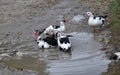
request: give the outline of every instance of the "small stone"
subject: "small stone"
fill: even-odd
[[[22,35],[22,32],[19,32],[16,34],[21,35]]]

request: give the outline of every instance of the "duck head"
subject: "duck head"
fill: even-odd
[[[94,16],[94,13],[90,12],[86,12],[85,15],[86,16],[90,16],[88,17],[93,16]]]
[[[40,34],[42,33],[38,30],[35,30],[33,34],[34,37],[39,35]]]
[[[46,29],[41,30],[43,31],[37,30],[35,30],[33,34],[34,37],[41,35],[44,31]]]
[[[63,33],[59,32],[56,33],[56,38],[59,38],[66,37]]]

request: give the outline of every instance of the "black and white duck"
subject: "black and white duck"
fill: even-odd
[[[71,48],[71,43],[68,36],[64,35],[63,36],[61,32],[58,32],[57,35],[57,41],[59,49],[65,51],[69,51]]]
[[[54,38],[54,36],[49,36],[42,33],[41,31],[37,30],[34,32],[34,36],[37,36],[37,41],[36,39],[38,47],[41,48],[48,48],[52,47],[57,46],[57,39]],[[36,33],[36,31],[37,31],[37,32]]]
[[[96,31],[95,27],[98,26],[102,26],[103,25],[105,21],[107,16],[93,16],[95,15],[91,12],[86,12],[85,15],[89,16],[88,23],[88,25],[93,27],[94,33]]]

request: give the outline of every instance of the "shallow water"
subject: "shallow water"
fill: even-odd
[[[105,54],[104,51],[101,51],[102,45],[103,44],[98,41],[101,41],[102,37],[99,37],[99,34],[95,34],[89,33],[91,29],[87,24],[87,18],[81,17],[79,18],[79,22],[71,23],[74,16],[79,15],[83,16],[82,14],[86,11],[91,11],[98,13],[100,13],[95,11],[99,10],[96,5],[99,4],[97,5],[101,4],[98,1],[94,0],[59,0],[54,4],[49,7],[46,3],[44,6],[44,1],[46,1],[45,3],[48,1],[48,5],[50,0],[23,0],[19,1],[14,0],[10,0],[4,1],[6,0],[1,0],[0,3],[1,7],[0,8],[1,13],[0,11],[1,16],[0,21],[0,63],[3,65],[0,65],[0,75],[99,75],[107,69],[107,66],[110,61],[105,58]],[[59,24],[58,19],[59,14],[60,15],[64,15],[67,21],[69,22],[65,23],[66,27],[66,31],[64,32],[68,32],[74,37],[70,37],[70,39],[72,43],[72,48],[71,52],[66,53],[66,52],[59,51],[57,47],[56,48],[46,49],[40,49],[38,48],[36,43],[33,39],[32,34],[34,30],[38,29],[42,29],[47,27],[50,25],[54,25]],[[43,1],[43,6],[41,5],[41,1]]]
[[[51,61],[50,65],[49,63],[50,68],[47,70],[50,71],[51,74],[49,75],[100,75],[101,73],[102,72],[106,70],[107,69],[107,65],[109,62],[109,60],[107,60],[103,57],[105,56],[103,51],[98,50],[102,47],[100,43],[96,42],[93,38],[94,38],[93,34],[89,33],[80,33],[74,32],[76,33],[71,33],[75,36],[71,38],[72,44],[72,52],[69,60],[63,60]]]
[[[107,66],[110,61],[105,58],[104,59],[105,55],[104,51],[99,50],[102,48],[102,44],[98,42],[94,39],[95,36],[91,33],[87,33],[83,32],[79,33],[78,32],[74,32],[69,34],[74,36],[72,37],[70,37],[70,39],[72,43],[72,47],[71,52],[65,52],[59,51],[57,47],[56,48],[46,49],[40,49],[36,48],[36,46],[35,42],[32,44],[27,44],[27,42],[22,42],[22,44],[14,45],[12,46],[14,47],[13,49],[19,50],[20,54],[21,53],[20,55],[16,53],[14,56],[10,56],[8,49],[6,52],[3,53],[8,53],[9,56],[1,56],[1,59],[2,59],[0,62],[6,65],[7,66],[11,67],[14,69],[20,70],[20,71],[12,71],[8,69],[2,67],[0,72],[2,75],[6,75],[3,73],[12,73],[8,75],[16,75],[14,74],[21,75],[40,75],[38,74],[47,75],[81,75],[79,74],[86,75],[99,75],[103,72],[106,71],[107,67]],[[30,72],[27,72],[26,69],[31,70]],[[32,70],[34,71],[36,72],[32,72]],[[21,70],[22,69],[22,72]]]

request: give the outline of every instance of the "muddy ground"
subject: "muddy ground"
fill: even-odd
[[[106,45],[107,45],[109,41],[109,37],[108,36],[110,33],[108,29],[107,30],[107,26],[110,22],[106,22],[105,26],[102,31],[94,34],[92,32],[92,28],[87,25],[87,18],[82,19],[79,23],[72,23],[71,20],[74,16],[78,14],[82,15],[87,11],[91,11],[97,14],[103,15],[107,15],[109,13],[108,10],[109,0],[98,0],[100,1],[92,0],[62,0],[17,0],[1,0],[0,3],[0,51],[1,55],[0,56],[1,60],[0,62],[5,65],[1,65],[1,70],[0,68],[1,75],[16,75],[14,74],[21,75],[37,75],[41,74],[46,75],[53,75],[51,74],[58,75],[68,74],[75,75],[80,75],[78,74],[87,75],[98,75],[103,72],[107,70],[107,65],[110,61],[105,58],[104,51],[100,51],[106,49]],[[75,37],[70,39],[73,41],[73,51],[70,53],[65,53],[61,52],[56,48],[48,50],[39,49],[36,44],[35,39],[34,37],[33,39],[33,34],[34,30],[38,29],[42,29],[47,27],[50,25],[54,25],[59,24],[59,20],[58,18],[61,14],[62,15],[69,21],[65,23],[66,25],[66,29],[65,33],[68,33],[74,35]],[[17,55],[15,51],[19,51],[19,55]],[[50,71],[50,73],[46,73],[46,69]],[[90,68],[94,68],[89,71],[85,71],[89,69]],[[95,63],[90,64],[92,60]],[[82,43],[77,42],[82,40]],[[78,68],[77,69],[79,70],[72,70],[74,69]],[[51,60],[56,60],[51,62],[50,64]],[[67,66],[66,63],[70,63]],[[98,64],[95,67],[94,64]],[[57,65],[61,65],[61,67],[59,66],[55,66]],[[72,68],[71,65],[73,65],[74,66]],[[69,69],[67,71],[67,68],[71,68]],[[30,70],[34,71],[36,72],[30,72],[32,71]],[[83,62],[80,64],[78,63]],[[79,67],[84,66],[81,68]],[[65,66],[66,68],[63,67]]]

